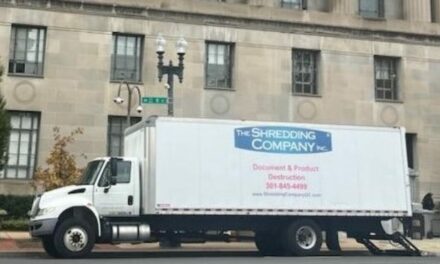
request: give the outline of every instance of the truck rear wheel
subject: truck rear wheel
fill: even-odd
[[[339,242],[338,233],[337,231],[333,230],[327,230],[326,233],[326,238],[325,242],[328,249],[332,251],[340,252],[341,250]]]
[[[283,249],[280,239],[279,233],[275,232],[271,233],[270,231],[257,231],[255,234],[255,244],[261,255],[266,256],[278,256],[283,255],[284,250]]]
[[[307,219],[300,219],[290,224],[287,228],[283,235],[282,241],[285,251],[287,255],[308,256],[315,255],[319,253],[322,243],[322,234],[321,229],[313,220]]]
[[[89,254],[93,248],[95,241],[95,233],[93,229],[87,222],[74,218],[70,218],[62,222],[58,227],[55,232],[54,240],[55,246],[56,251],[58,252],[60,257],[69,258],[80,258],[85,256]]]
[[[54,243],[54,238],[51,236],[44,236],[46,237],[42,237],[42,244],[45,251],[48,255],[52,257],[57,258],[59,257],[59,254],[56,249]]]

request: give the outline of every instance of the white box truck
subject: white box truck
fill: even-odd
[[[256,247],[264,255],[313,255],[320,251],[324,233],[328,248],[337,250],[337,231],[343,231],[377,253],[381,252],[369,239],[383,239],[399,241],[406,247],[412,249],[401,234],[385,230],[384,221],[398,218],[404,225],[412,217],[404,128],[322,125],[243,121],[152,117],[126,130],[125,137],[125,155],[121,157],[106,157],[95,159],[89,163],[78,185],[64,187],[36,196],[31,213],[30,230],[32,236],[41,238],[46,252],[54,257],[82,257],[90,253],[95,243],[154,242],[163,239],[175,242],[221,240],[232,230],[254,231]]]

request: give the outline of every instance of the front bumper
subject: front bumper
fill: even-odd
[[[39,237],[47,235],[52,235],[57,223],[58,219],[56,218],[54,219],[35,220],[31,220],[29,223],[29,231],[31,236],[34,237]]]

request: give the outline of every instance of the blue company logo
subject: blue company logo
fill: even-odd
[[[322,131],[291,127],[271,126],[261,126],[257,127],[252,127],[238,128],[234,130],[235,138],[235,147],[241,149],[262,152],[289,154],[296,154],[319,153],[332,151],[331,133]]]

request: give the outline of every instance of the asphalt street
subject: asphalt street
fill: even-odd
[[[90,257],[85,259],[65,260],[53,259],[42,253],[0,253],[0,264],[31,264],[72,263],[79,264],[104,263],[108,264],[115,263],[133,264],[138,263],[147,264],[166,264],[170,263],[187,264],[204,264],[208,263],[219,264],[246,264],[250,263],[255,264],[282,264],[286,263],[303,264],[334,264],[346,263],[355,264],[429,264],[436,264],[440,263],[440,257],[424,256],[426,257],[413,257],[373,256],[369,255],[364,252],[353,252],[339,256],[292,257],[261,257],[255,252],[150,252],[146,253],[138,252],[131,252],[103,253],[93,253]]]

